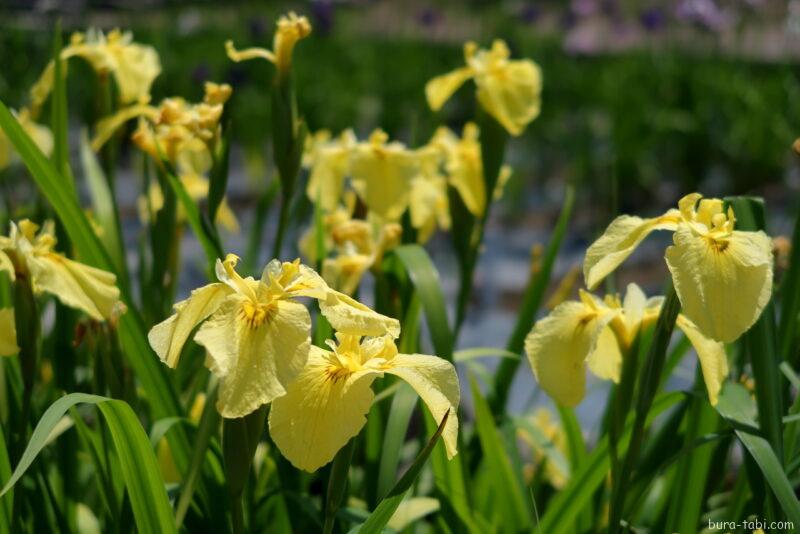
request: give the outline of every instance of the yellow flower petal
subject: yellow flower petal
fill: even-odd
[[[226,53],[230,60],[238,63],[239,62],[255,59],[263,59],[275,64],[275,55],[267,49],[255,47],[241,50],[237,50],[231,40],[227,40],[225,44]]]
[[[134,105],[123,109],[112,115],[102,119],[95,125],[95,135],[91,142],[91,148],[97,153],[102,147],[114,134],[123,124],[135,118],[144,116],[154,120],[158,115],[158,110],[152,106],[146,105]]]
[[[347,295],[333,290],[329,290],[325,299],[319,301],[320,310],[335,330],[342,333],[366,336],[381,336],[389,333],[394,339],[400,335],[400,324],[398,320],[379,314]]]
[[[327,212],[332,212],[339,204],[344,187],[345,178],[349,170],[350,156],[350,146],[343,145],[341,146],[328,146],[319,148],[313,165],[310,174],[306,192],[312,203],[319,201],[321,209]]]
[[[368,142],[359,144],[353,151],[351,159],[351,174],[353,186],[369,209],[387,221],[398,221],[407,207],[411,181],[418,172],[418,158],[401,143],[387,143],[387,135],[378,129],[371,136]]]
[[[601,331],[595,348],[586,359],[587,366],[594,375],[605,380],[611,380],[615,383],[619,383],[622,363],[622,355],[617,338],[612,329],[608,327],[604,327]]]
[[[584,277],[588,289],[594,289],[604,278],[618,267],[653,230],[675,230],[680,219],[680,213],[676,210],[671,210],[663,216],[649,219],[644,219],[635,216],[623,215],[613,220],[602,236],[595,241],[587,250],[584,263]]]
[[[728,374],[728,366],[725,348],[723,343],[711,339],[698,329],[699,328],[681,313],[677,319],[676,324],[685,334],[695,349],[700,363],[710,402],[713,407],[717,404],[719,393]]]
[[[363,275],[371,266],[373,262],[373,258],[363,254],[353,253],[351,254],[340,254],[333,258],[326,258],[323,263],[323,279],[331,286],[348,295],[352,295],[358,287]]]
[[[115,286],[116,278],[114,274],[69,259],[57,253],[48,253],[42,255],[32,254],[26,255],[27,266],[32,276],[34,291],[39,292],[43,291],[54,295],[66,305],[83,311],[96,320],[100,321],[110,318],[119,302],[119,289]]]
[[[432,79],[426,84],[425,89],[426,98],[430,108],[434,111],[439,111],[448,99],[469,79],[473,76],[473,70],[468,67],[463,67],[446,74],[438,76]]]
[[[503,67],[489,69],[476,75],[475,81],[478,88],[477,98],[486,111],[492,115],[511,135],[516,136],[520,135],[529,123],[540,114],[541,72],[539,67],[531,60],[511,60]]]
[[[114,71],[114,75],[119,91],[119,97],[122,103],[136,102],[149,97],[152,84],[161,71],[161,65],[157,51],[152,47],[134,43],[118,47],[113,50],[118,65]]]
[[[384,365],[385,372],[396,375],[411,385],[427,406],[437,424],[450,412],[442,434],[448,458],[452,458],[457,452],[458,421],[457,412],[460,397],[459,382],[454,366],[449,362],[439,357],[419,354],[398,354]]]
[[[0,272],[6,272],[8,275],[10,280],[13,281],[15,280],[15,269],[13,263],[7,254],[2,250],[0,250]],[[2,241],[0,241],[0,248],[2,248]]]
[[[675,289],[681,301],[683,313],[707,336],[726,343],[734,341],[753,325],[770,299],[773,279],[771,240],[762,232],[750,232],[734,231],[726,238],[719,240],[697,234],[689,224],[682,224],[674,234],[674,244],[666,250],[666,261],[672,276]]]
[[[219,396],[217,406],[219,413],[226,418],[236,418],[245,416],[286,393],[286,388],[296,377],[305,364],[309,352],[311,320],[307,309],[301,304],[283,300],[275,302],[266,319],[259,325],[253,326],[242,318],[244,308],[249,302],[248,298],[233,293],[225,299],[218,310],[200,327],[194,339],[207,350],[208,356],[206,364],[220,380]]]
[[[148,339],[151,346],[162,360],[170,367],[176,367],[182,350],[185,343],[196,326],[217,310],[226,296],[230,294],[232,290],[226,285],[222,283],[213,283],[193,291],[188,299],[174,304],[175,313],[165,320],[153,327],[148,334]]]
[[[0,310],[0,356],[10,356],[19,352],[19,348],[17,345],[14,308],[4,308]]]
[[[598,340],[605,327],[613,317],[614,313],[601,313],[582,302],[568,301],[559,305],[547,316],[536,323],[525,340],[525,349],[535,376],[543,389],[557,402],[565,406],[576,406],[585,395],[585,361],[598,345]]]
[[[333,353],[312,345],[308,358],[308,362],[295,381],[288,386],[286,395],[274,400],[270,410],[269,421],[270,435],[283,455],[297,468],[312,472],[331,461],[337,452],[363,428],[374,396],[371,387],[372,381],[383,373],[374,369],[366,369],[339,376],[330,372],[337,367],[332,361]]]

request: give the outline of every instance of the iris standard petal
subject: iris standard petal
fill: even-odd
[[[593,351],[604,327],[615,314],[611,313],[601,314],[581,302],[569,301],[560,304],[546,317],[538,321],[526,338],[525,349],[535,376],[543,389],[557,402],[565,406],[576,406],[585,395],[585,360]]]
[[[351,373],[335,374],[336,365],[331,361],[332,353],[312,345],[306,366],[289,386],[286,395],[274,400],[269,413],[269,427],[270,435],[283,455],[297,468],[312,472],[331,461],[338,451],[363,428],[374,396],[371,387],[372,381],[383,373],[372,368]]]
[[[467,80],[473,76],[473,70],[468,67],[463,67],[446,74],[435,77],[428,82],[425,87],[425,95],[430,108],[434,111],[439,111],[446,102]]]
[[[408,206],[411,181],[418,172],[417,158],[409,151],[397,146],[366,143],[354,150],[351,161],[351,174],[353,187],[370,210],[387,221],[398,221]]]
[[[225,299],[218,310],[200,328],[195,336],[195,341],[206,349],[208,354],[207,365],[221,380],[217,405],[218,412],[225,418],[243,417],[286,393],[286,388],[295,378],[305,364],[309,352],[311,320],[307,309],[301,304],[289,301],[279,301],[272,303],[261,324],[255,325],[243,319],[243,306],[248,304],[248,299],[238,294],[231,294]]]
[[[4,308],[0,310],[0,356],[9,356],[19,353],[19,348],[17,345],[14,308]]]
[[[728,374],[728,364],[724,344],[708,337],[693,323],[682,314],[677,317],[676,324],[688,338],[697,353],[708,394],[709,400],[712,406],[716,406],[722,385]]]
[[[718,240],[697,234],[689,225],[681,225],[674,235],[674,244],[666,250],[666,262],[671,273],[675,289],[680,299],[684,315],[709,337],[727,343],[735,340],[755,323],[771,297],[773,277],[771,239],[762,232],[748,232],[734,231],[728,238]]]
[[[517,136],[521,134],[529,123],[540,114],[541,70],[532,60],[514,60],[509,62],[503,67],[489,70],[476,76],[475,80],[478,88],[477,98],[485,110],[490,114],[513,136]]]
[[[439,357],[419,354],[399,354],[387,362],[384,368],[385,372],[396,375],[411,385],[427,406],[437,424],[450,412],[442,434],[448,458],[452,458],[457,452],[457,439],[459,426],[457,412],[460,397],[459,382],[454,366],[449,362]]]
[[[644,219],[635,216],[623,215],[613,220],[602,236],[595,241],[587,250],[584,262],[584,275],[587,288],[592,290],[609,274],[617,268],[653,230],[675,230],[681,214],[676,210],[671,210],[664,215],[656,218]]]
[[[119,289],[115,286],[116,276],[109,272],[76,262],[56,253],[50,253],[42,255],[27,254],[26,261],[32,276],[34,291],[39,292],[43,291],[54,295],[66,305],[81,310],[94,319],[100,321],[110,318],[119,300]]]
[[[174,307],[175,313],[165,320],[153,327],[148,334],[148,341],[159,357],[163,361],[170,367],[176,367],[184,345],[195,327],[218,309],[225,297],[233,291],[230,287],[222,283],[213,283],[192,291],[190,297],[183,301],[176,303]]]

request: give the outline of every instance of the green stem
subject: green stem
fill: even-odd
[[[356,439],[353,438],[339,451],[334,459],[330,473],[325,506],[325,517],[323,530],[323,534],[332,534],[337,513],[345,497],[349,470],[352,459]]]
[[[627,489],[626,481],[630,480],[636,464],[643,440],[647,416],[658,389],[669,343],[680,308],[680,302],[674,290],[671,286],[662,306],[648,355],[639,375],[639,388],[636,400],[634,424],[627,452],[619,473],[618,479],[620,483],[615,485],[612,491],[609,519],[609,533],[616,534],[620,529]]]
[[[273,259],[279,259],[281,252],[285,234],[288,226],[289,213],[290,209],[290,194],[283,193],[281,199],[280,210],[279,214],[278,225],[273,245],[272,256]]]
[[[264,405],[245,417],[234,419],[225,419],[223,426],[223,453],[230,504],[233,532],[237,534],[244,532],[244,516],[242,504],[242,498],[252,462],[264,425],[267,412],[267,405]]]

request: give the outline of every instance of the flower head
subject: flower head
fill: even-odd
[[[113,76],[117,86],[120,102],[124,104],[145,103],[150,100],[150,91],[153,81],[162,72],[158,52],[153,47],[133,42],[132,34],[115,29],[107,34],[91,28],[87,33],[76,33],[72,35],[69,45],[63,48],[61,55],[62,61],[74,57],[79,57],[87,61],[99,76]],[[47,67],[31,91],[32,105],[37,112],[52,90],[55,72],[53,61]]]
[[[281,78],[291,69],[293,50],[297,42],[307,37],[311,32],[311,26],[307,18],[303,16],[297,16],[293,11],[287,15],[281,16],[277,23],[277,28],[274,38],[272,51],[261,48],[250,48],[238,51],[230,40],[225,43],[227,55],[234,63],[258,58],[267,60],[275,65]]]
[[[6,271],[12,280],[21,277],[29,279],[35,294],[45,292],[55,296],[64,304],[82,311],[95,320],[102,321],[110,319],[124,310],[124,306],[119,299],[120,292],[116,285],[116,278],[114,274],[74,261],[55,251],[56,240],[52,224],[47,224],[40,230],[39,226],[28,220],[23,220],[16,224],[12,223],[10,236],[0,236],[0,271]]]
[[[600,378],[619,382],[623,357],[637,357],[627,353],[640,330],[658,319],[663,297],[647,298],[636,284],[629,284],[623,303],[618,297],[609,295],[603,301],[583,290],[578,301],[562,302],[547,316],[536,323],[526,339],[525,349],[535,375],[543,389],[558,403],[567,406],[576,406],[585,396],[586,368]],[[727,360],[724,345],[708,337],[687,316],[680,314],[676,323],[694,347],[699,359],[711,404],[716,404],[722,383],[728,373]]]
[[[517,136],[521,134],[529,123],[537,117],[540,111],[541,73],[537,64],[530,60],[511,60],[509,48],[503,40],[495,40],[491,49],[479,49],[475,43],[467,42],[464,46],[464,51],[466,66],[430,80],[425,89],[427,100],[432,110],[438,111],[459,87],[469,79],[474,79],[477,89],[477,98],[483,108],[512,135]]]
[[[584,264],[584,273],[587,285],[591,290],[623,262],[653,230],[669,230],[674,232],[673,245],[667,248],[665,258],[685,315],[707,335],[722,342],[732,342],[755,323],[769,300],[772,292],[773,265],[771,241],[765,232],[735,231],[735,216],[731,207],[725,212],[722,199],[703,199],[699,193],[684,196],[679,202],[679,209],[672,209],[658,217],[646,219],[625,215],[615,218],[601,237],[588,248]]]
[[[307,138],[308,142],[303,164],[310,172],[306,192],[310,201],[314,203],[318,202],[322,210],[329,213],[335,210],[339,204],[344,191],[345,180],[350,170],[350,155],[357,142],[355,135],[352,130],[347,129],[336,139],[330,140],[330,132],[323,130],[314,135]]]
[[[399,354],[392,335],[363,338],[359,335],[338,333],[337,342],[329,341],[330,351],[312,345],[307,363],[293,383],[289,385],[286,395],[274,400],[269,417],[270,435],[283,455],[298,468],[312,472],[331,461],[337,452],[363,428],[374,397],[371,387],[373,381],[387,373],[396,375],[411,385],[427,406],[434,418],[439,421],[449,412],[442,436],[449,459],[457,453],[458,422],[456,413],[460,397],[458,379],[452,364],[438,357],[418,354]]]
[[[175,314],[152,328],[148,336],[151,345],[162,360],[172,368],[177,365],[183,346],[195,328],[200,325],[193,339],[207,350],[206,366],[221,380],[217,408],[222,416],[228,418],[242,417],[286,393],[286,389],[303,367],[309,353],[311,320],[307,307],[295,301],[299,297],[310,297],[318,300],[322,312],[332,325],[341,331],[376,334],[388,333],[399,334],[399,322],[378,314],[347,296],[330,289],[316,272],[300,263],[272,261],[265,267],[260,280],[242,277],[234,270],[239,259],[230,253],[224,261],[217,260],[216,274],[219,281],[193,291],[188,299],[175,304]]]

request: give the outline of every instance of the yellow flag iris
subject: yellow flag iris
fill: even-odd
[[[124,123],[138,117],[139,124],[132,136],[133,143],[160,164],[162,155],[173,165],[179,179],[192,199],[198,201],[206,198],[210,187],[207,176],[213,166],[215,152],[220,135],[220,120],[226,103],[233,91],[229,85],[206,82],[204,100],[198,104],[191,104],[180,98],[166,98],[157,107],[139,104],[125,108],[98,123],[92,145],[93,150],[99,150]],[[163,206],[163,194],[157,182],[153,181],[144,199],[140,203],[140,216],[146,221]],[[216,222],[230,231],[237,232],[239,228],[237,218],[224,198],[217,209]],[[178,214],[179,220],[185,216],[180,208]]]
[[[79,57],[88,62],[96,73],[101,76],[113,75],[119,94],[119,100],[124,104],[149,101],[152,83],[162,70],[157,52],[153,47],[133,42],[132,34],[115,29],[107,34],[91,28],[86,34],[80,33],[73,34],[69,45],[63,48],[61,55],[62,61],[74,57]],[[31,91],[32,105],[36,111],[43,104],[52,89],[55,72],[53,61],[47,67]]]
[[[381,130],[374,130],[367,142],[359,143],[351,152],[351,177],[353,187],[370,210],[387,221],[398,221],[408,206],[411,183],[419,171],[418,159],[414,153],[399,142],[388,142],[388,135]]]
[[[409,212],[411,224],[417,231],[417,241],[421,243],[427,242],[437,228],[449,230],[451,226],[451,219],[449,210],[448,187],[447,177],[441,171],[441,156],[436,147],[429,145],[416,151],[418,166],[418,172],[412,180],[409,199]]]
[[[227,41],[225,45],[228,57],[235,62],[239,62],[254,59],[264,59],[274,64],[281,75],[287,73],[291,67],[293,50],[297,42],[307,37],[311,32],[312,28],[307,18],[303,16],[297,16],[293,11],[287,15],[281,16],[277,23],[277,30],[274,36],[273,47],[272,51],[262,48],[250,48],[242,50],[237,50],[232,41]]]
[[[619,382],[623,358],[641,328],[657,319],[663,298],[659,297],[648,299],[637,285],[629,284],[623,304],[613,295],[602,300],[582,290],[580,301],[569,301],[561,303],[547,316],[536,323],[526,339],[525,349],[535,375],[542,388],[558,403],[567,406],[576,406],[585,396],[586,368],[600,378]],[[723,382],[728,373],[727,359],[723,343],[710,339],[687,316],[680,314],[676,324],[686,335],[697,353],[711,404],[715,406]]]
[[[28,277],[35,294],[44,292],[53,295],[66,305],[81,310],[95,320],[103,321],[111,318],[125,310],[119,299],[119,291],[115,284],[117,279],[114,274],[74,261],[53,250],[56,244],[56,239],[51,224],[46,224],[39,232],[39,226],[28,220],[21,220],[18,225],[12,223],[9,237],[0,236],[0,271],[6,271],[13,281],[18,276]]]
[[[326,212],[333,212],[339,204],[344,191],[345,179],[349,173],[350,155],[357,142],[355,135],[352,130],[346,130],[337,138],[331,141],[329,132],[322,131],[308,138],[308,145],[303,163],[310,171],[306,192],[309,199],[312,203],[318,202],[322,210]]]
[[[495,40],[490,50],[479,49],[475,43],[469,42],[464,45],[464,51],[466,66],[430,80],[425,89],[427,100],[432,110],[438,111],[461,85],[470,79],[474,79],[477,89],[477,98],[483,108],[513,136],[519,136],[529,123],[537,117],[540,111],[541,71],[537,64],[530,60],[511,60],[509,48],[503,40]]]
[[[217,260],[216,274],[219,281],[193,291],[189,298],[176,304],[174,314],[152,328],[148,336],[151,345],[162,360],[172,368],[177,365],[183,346],[197,325],[201,324],[193,339],[207,350],[206,366],[221,380],[217,408],[222,416],[228,418],[242,417],[286,393],[286,388],[295,378],[305,364],[309,352],[311,320],[307,308],[294,300],[299,297],[310,297],[318,300],[322,312],[331,324],[340,331],[379,334],[386,332],[399,333],[399,322],[376,313],[346,295],[331,290],[317,273],[297,261],[284,263],[274,260],[267,265],[260,280],[242,277],[234,270],[239,258],[229,253],[224,261]]]
[[[591,290],[623,262],[653,230],[669,230],[674,232],[673,245],[667,248],[665,258],[685,315],[707,335],[722,342],[733,342],[753,325],[770,299],[772,291],[773,265],[771,240],[765,233],[735,230],[735,216],[731,207],[725,212],[721,199],[703,199],[699,193],[684,196],[679,202],[679,209],[672,209],[661,216],[647,219],[625,215],[615,218],[601,237],[587,249],[584,265],[584,273],[587,285]]]
[[[331,461],[337,452],[362,429],[374,397],[371,387],[373,381],[387,373],[396,375],[412,386],[426,404],[435,420],[439,421],[449,412],[442,436],[449,459],[457,453],[458,420],[456,413],[460,396],[458,378],[452,364],[438,357],[418,354],[399,354],[392,335],[362,338],[358,335],[338,333],[338,345],[329,340],[330,351],[312,345],[307,362],[295,381],[289,385],[286,395],[274,400],[269,417],[270,435],[284,456],[298,468],[312,472]]]

